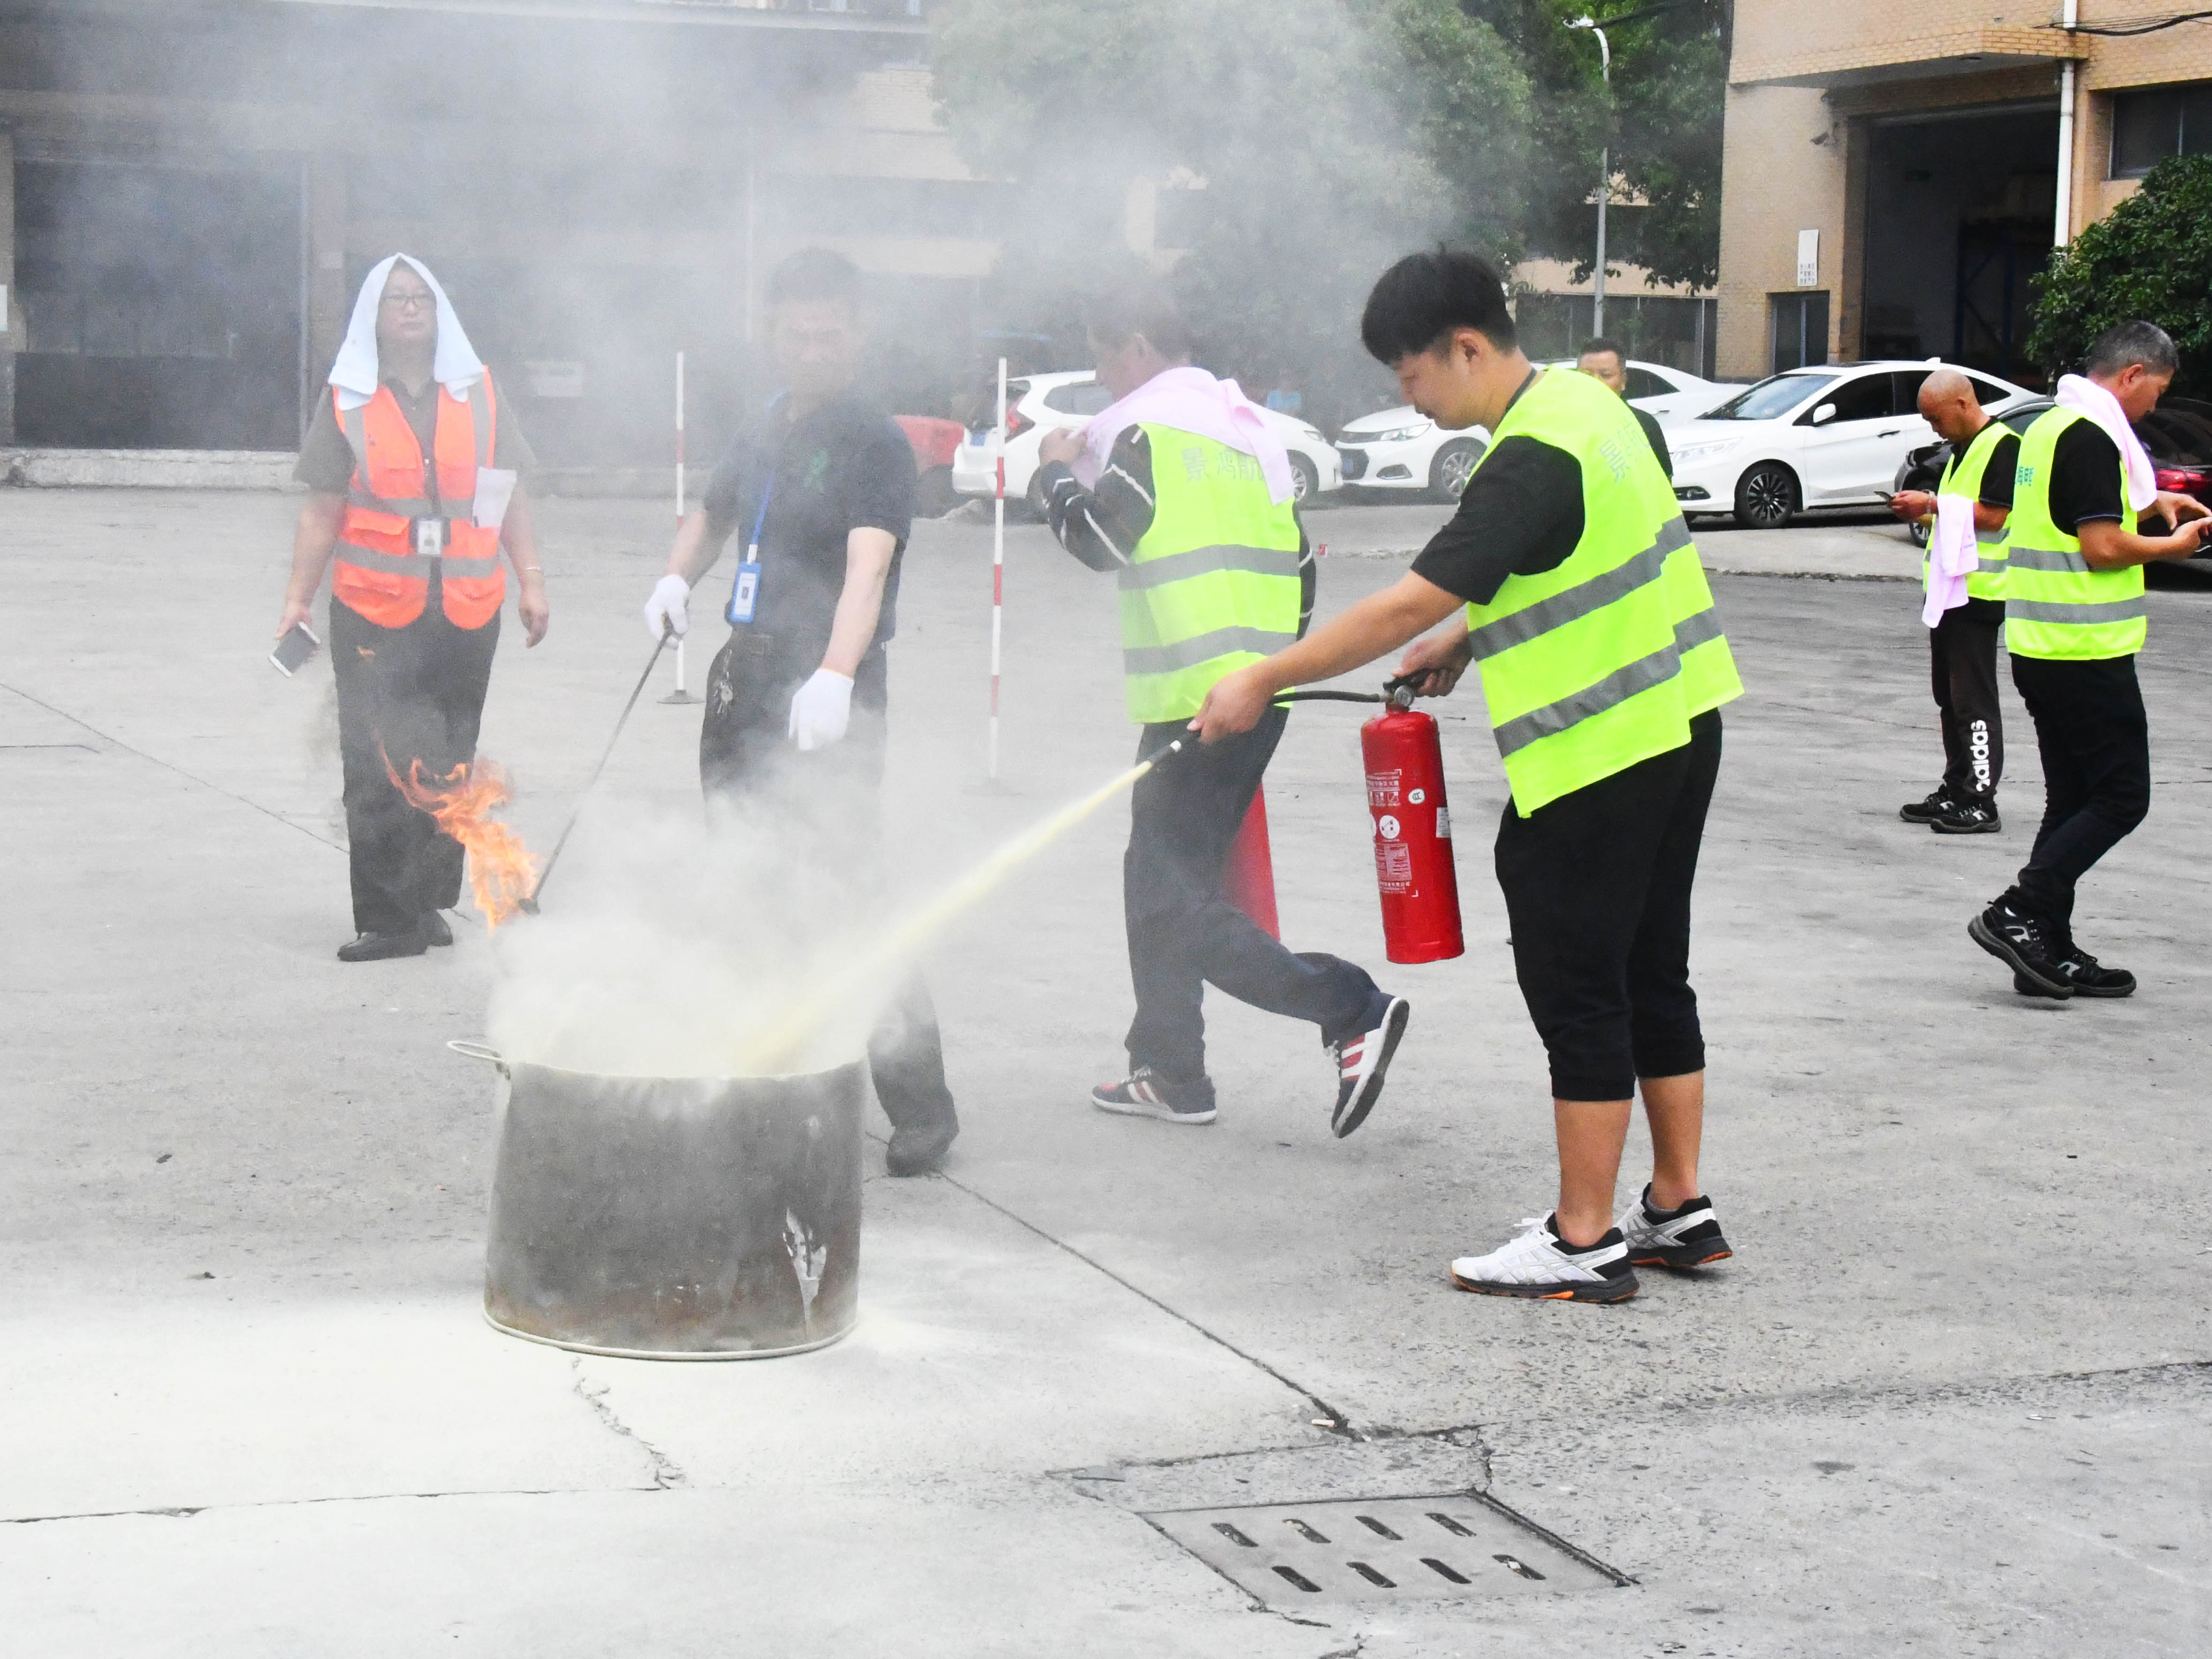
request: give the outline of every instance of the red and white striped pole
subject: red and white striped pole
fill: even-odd
[[[996,422],[994,435],[997,452],[994,513],[993,608],[992,615],[988,778],[994,783],[999,779],[1000,709],[1005,537],[1006,469],[1004,450],[1006,441],[1007,362],[1004,357],[998,359]]]
[[[676,355],[675,400],[675,517],[679,532],[685,518],[685,353],[679,349]],[[674,657],[674,688],[661,702],[669,704],[684,704],[696,702],[687,690],[684,638],[678,636]]]

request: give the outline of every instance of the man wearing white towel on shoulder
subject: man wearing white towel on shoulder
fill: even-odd
[[[2006,574],[2006,635],[2014,683],[2036,726],[2047,805],[2029,857],[2013,885],[1968,924],[1970,937],[2013,969],[2017,992],[2057,999],[2127,997],[2137,985],[2131,972],[2103,963],[2075,943],[2072,923],[2077,881],[2148,815],[2151,786],[2147,718],[2134,662],[2147,641],[2144,564],[2192,556],[2212,519],[2195,499],[2157,489],[2154,467],[2131,424],[2153,411],[2179,366],[2174,341],[2154,324],[2131,321],[2108,331],[2092,345],[2082,374],[2061,377],[2053,408],[2037,418],[2021,439]],[[2163,534],[2142,534],[2138,514],[2164,518]]]

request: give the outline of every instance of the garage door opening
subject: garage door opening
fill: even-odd
[[[1867,188],[1864,315],[1861,354],[1864,359],[1942,357],[2039,388],[2043,378],[2022,351],[2031,323],[2029,279],[2049,258],[2054,233],[2057,118],[2055,103],[1880,120],[1874,123]]]

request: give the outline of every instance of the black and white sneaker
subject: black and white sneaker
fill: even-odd
[[[2016,977],[2032,982],[2041,994],[2062,1000],[2075,995],[2075,987],[2062,972],[2039,924],[1999,901],[1970,921],[1967,932],[1976,944],[2014,969]]]
[[[1489,1295],[1597,1303],[1616,1303],[1633,1297],[1641,1288],[1619,1229],[1610,1230],[1593,1245],[1582,1249],[1566,1246],[1556,1231],[1556,1217],[1524,1218],[1522,1232],[1508,1243],[1484,1256],[1455,1259],[1449,1268],[1453,1284],[1461,1290]]]
[[[2055,958],[2057,970],[2070,985],[2074,995],[2097,998],[2123,998],[2134,994],[2137,981],[2129,970],[2107,967],[2077,946],[2070,946]],[[2024,975],[2015,972],[2014,990],[2023,994],[2049,997],[2053,995]]]
[[[1978,800],[1955,798],[1946,800],[1941,811],[1928,822],[1933,832],[1944,835],[1970,835],[2000,832],[2002,825],[1993,800]]]
[[[1362,1124],[1381,1092],[1388,1067],[1408,1021],[1410,1008],[1406,1000],[1378,993],[1377,1006],[1370,1011],[1365,1030],[1330,1046],[1339,1068],[1340,1085],[1332,1117],[1332,1128],[1337,1138],[1346,1138]]]
[[[1121,1115],[1146,1116],[1196,1127],[1215,1121],[1217,1097],[1210,1079],[1179,1082],[1164,1077],[1149,1066],[1139,1066],[1128,1078],[1117,1084],[1099,1085],[1091,1091],[1091,1103],[1100,1109]]]
[[[1700,1194],[1673,1212],[1655,1210],[1650,1204],[1650,1189],[1648,1183],[1639,1199],[1632,1202],[1619,1218],[1617,1225],[1632,1266],[1658,1266],[1675,1269],[1693,1269],[1729,1259],[1733,1252],[1720,1229],[1709,1199]]]
[[[1941,785],[1923,800],[1905,805],[1899,811],[1899,817],[1908,823],[1929,823],[1942,815],[1953,803],[1947,786]]]

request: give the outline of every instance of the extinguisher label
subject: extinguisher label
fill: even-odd
[[[1376,847],[1378,878],[1382,891],[1389,893],[1403,893],[1410,890],[1412,883],[1412,858],[1410,847],[1403,842],[1378,841]]]
[[[1450,839],[1452,835],[1450,821],[1448,809],[1441,806],[1437,809],[1436,820],[1436,836],[1438,840]]]
[[[1371,772],[1367,775],[1367,785],[1370,810],[1395,809],[1401,803],[1401,789],[1403,775],[1401,769],[1385,772]]]

